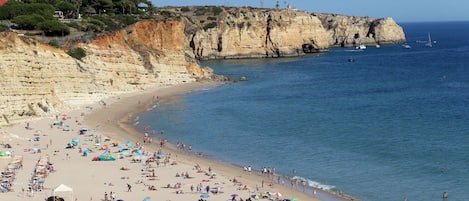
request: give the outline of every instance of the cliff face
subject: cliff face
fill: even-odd
[[[189,41],[185,41],[184,32],[185,23],[181,21],[142,21],[127,29],[114,34],[101,37],[88,44],[77,44],[86,51],[87,56],[80,61],[71,57],[62,50],[48,46],[27,38],[21,38],[13,33],[0,33],[0,74],[2,78],[0,82],[0,101],[1,125],[23,120],[98,101],[103,98],[120,93],[136,91],[150,87],[193,82],[197,79],[210,77],[212,73],[211,69],[202,68],[189,57],[185,56],[184,51]]]
[[[322,21],[322,24],[328,34],[329,44],[332,46],[348,47],[349,46],[356,46],[360,44],[368,45],[387,44],[405,43],[405,35],[403,29],[391,18],[385,18],[375,19],[368,17],[362,17],[327,14],[313,14],[316,16]]]
[[[318,18],[303,12],[297,12],[289,10],[266,10],[242,8],[240,9],[227,11],[221,14],[218,18],[216,27],[204,30],[200,30],[194,33],[189,34],[194,55],[198,59],[220,59],[243,58],[277,57],[284,56],[296,56],[304,54],[303,47],[307,47],[309,51],[315,52],[327,50],[329,46],[326,32]]]
[[[187,34],[195,58],[202,60],[213,59],[252,58],[270,57],[297,56],[305,53],[326,51],[330,46],[354,46],[360,43],[369,45],[401,43],[405,42],[405,35],[401,27],[390,18],[382,19],[374,19],[367,17],[345,16],[341,15],[309,13],[291,10],[282,10],[242,8],[226,8],[217,16],[216,20],[212,18],[211,27],[197,22],[206,20],[205,16],[185,16],[193,23],[188,23]]]

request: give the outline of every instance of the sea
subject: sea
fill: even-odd
[[[146,125],[158,132],[153,132],[154,137],[167,139],[171,143],[183,143],[207,157],[223,162],[260,169],[268,167],[285,176],[307,180],[309,185],[333,191],[344,192],[362,200],[371,201],[442,201],[442,193],[447,192],[449,201],[469,200],[469,22],[423,22],[417,23],[400,23],[406,34],[407,43],[412,48],[404,48],[401,44],[376,47],[370,46],[360,52],[352,48],[334,48],[325,53],[289,58],[230,60],[202,62],[202,66],[210,66],[217,73],[237,79],[246,76],[246,81],[197,90],[193,92],[160,101],[156,107],[139,115],[139,125]],[[426,47],[429,32],[432,39],[432,47]]]

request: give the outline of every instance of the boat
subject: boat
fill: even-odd
[[[428,35],[428,40],[426,44],[424,44],[428,47],[432,47],[433,46],[432,43],[431,37],[429,32]]]
[[[358,50],[363,50],[367,48],[365,45],[360,44],[360,45],[355,48]]]
[[[411,46],[407,44],[403,44],[402,47],[406,49],[411,49]]]

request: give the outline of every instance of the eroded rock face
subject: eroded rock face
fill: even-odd
[[[327,32],[330,46],[339,46],[341,47],[358,46],[360,43],[364,45],[375,45],[396,44],[405,42],[405,35],[403,29],[391,18],[385,18],[375,19],[368,17],[362,17],[328,14],[313,14],[321,20],[323,26]]]
[[[190,28],[187,34],[194,57],[201,60],[214,59],[255,58],[296,56],[305,54],[325,51],[331,47],[339,47],[356,46],[360,44],[369,45],[401,43],[405,42],[405,35],[402,28],[392,18],[375,19],[368,17],[346,16],[342,15],[310,13],[285,9],[283,10],[240,8],[227,8],[211,22],[214,27],[204,27],[196,22],[206,20],[200,17],[191,20],[196,23],[189,23]]]
[[[99,101],[99,100],[116,94],[141,90],[151,87],[177,84],[196,81],[197,79],[210,78],[213,74],[213,70],[206,68],[202,68],[191,58],[186,56],[185,51],[188,42],[184,36],[184,21],[174,20],[166,21],[142,21],[127,29],[113,34],[100,37],[88,44],[82,43],[77,45],[85,50],[87,56],[80,61],[71,57],[63,50],[51,47],[28,38],[20,38],[14,33],[0,33],[0,74],[2,78],[0,82],[0,115],[0,125],[3,125],[60,111]]]
[[[324,51],[329,47],[327,35],[320,20],[316,17],[304,12],[300,12],[288,10],[268,10],[241,8],[240,9],[227,11],[222,14],[218,18],[216,27],[204,30],[200,30],[190,35],[191,47],[196,58],[201,60],[210,59],[254,58],[292,56],[304,55],[303,46],[305,44],[311,46],[310,51]]]

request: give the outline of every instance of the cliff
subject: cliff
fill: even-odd
[[[195,58],[200,60],[213,59],[256,58],[275,57],[296,56],[310,53],[327,51],[328,48],[338,46],[354,46],[360,43],[369,45],[402,43],[406,41],[403,29],[391,18],[374,19],[369,17],[346,16],[342,15],[310,13],[286,9],[279,10],[275,9],[231,8],[224,8],[215,17],[209,7],[191,7],[183,12],[177,9],[169,9],[173,12],[188,19],[186,30],[186,36],[190,42],[190,47]]]
[[[316,13],[312,15],[316,15],[320,20],[327,33],[330,46],[335,47],[341,47],[358,46],[360,43],[366,45],[381,45],[403,43],[406,41],[403,29],[391,18],[385,18],[375,19],[368,17],[362,17],[328,14],[320,14]]]
[[[19,37],[14,33],[0,33],[0,74],[2,78],[0,82],[0,101],[4,104],[0,105],[0,125],[3,125],[60,111],[99,101],[104,98],[121,93],[137,91],[151,87],[177,84],[196,81],[198,79],[210,78],[213,74],[210,68],[202,68],[192,59],[186,56],[184,52],[188,42],[184,36],[185,21],[173,20],[166,21],[142,21],[127,29],[113,34],[100,37],[90,43],[81,43],[76,45],[86,50],[86,56],[81,61],[71,57],[63,50],[46,45],[29,38]]]
[[[188,35],[191,41],[191,47],[196,58],[203,59],[259,58],[268,57],[297,56],[304,54],[303,47],[307,47],[309,51],[317,52],[327,50],[329,46],[326,32],[318,18],[306,13],[287,10],[268,10],[242,8],[227,10],[219,15],[214,28],[202,29]]]

